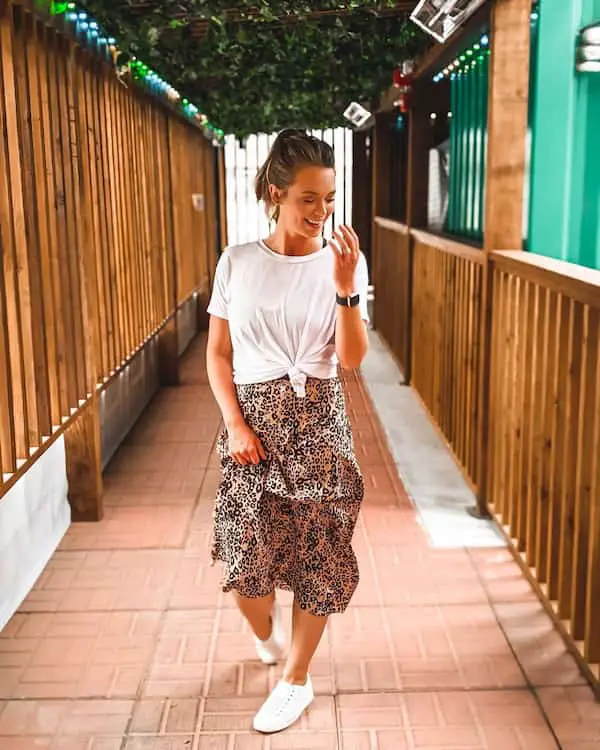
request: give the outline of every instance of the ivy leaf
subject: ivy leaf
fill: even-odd
[[[341,122],[343,110],[352,99],[368,103],[375,100],[390,85],[393,67],[404,59],[412,57],[428,44],[425,35],[403,15],[385,16],[382,11],[397,8],[397,0],[237,0],[231,3],[224,0],[152,0],[152,10],[138,11],[131,2],[117,3],[112,0],[79,0],[107,33],[116,37],[119,48],[143,60],[185,97],[198,105],[214,125],[241,138],[255,132],[271,132],[285,126],[307,127],[317,129],[331,127]],[[316,11],[331,11],[331,16]]]

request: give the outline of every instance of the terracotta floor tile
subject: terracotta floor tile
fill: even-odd
[[[155,506],[151,508],[139,507],[106,507],[104,519],[98,523],[75,523],[70,527],[59,548],[61,551],[78,550],[140,549],[149,548],[175,548],[183,546],[192,513],[192,507],[164,506]]]
[[[181,736],[137,737],[129,737],[125,743],[124,750],[190,750],[193,742],[193,736],[179,735]]]
[[[536,595],[511,554],[506,548],[492,548],[488,549],[475,549],[469,550],[469,554],[486,590],[491,602],[506,603],[536,599]]]
[[[281,734],[271,746],[272,750],[292,748],[307,750],[326,748],[335,748],[336,718],[334,698],[326,696],[317,696],[309,709],[291,729],[291,731]],[[206,702],[200,725],[201,734],[216,734],[227,733],[231,734],[246,733],[251,726],[252,718],[264,700],[265,696],[246,697],[235,698],[209,698]],[[315,735],[319,736],[318,744],[310,745],[311,739]],[[245,743],[240,743],[240,747],[245,747]]]
[[[211,566],[208,559],[199,560],[195,557],[186,557],[183,561],[173,587],[168,607],[175,609],[196,609],[205,607],[226,606],[234,607],[235,605],[231,595],[227,596],[222,593],[220,585],[222,574],[220,565]]]
[[[573,656],[569,653],[563,640],[539,601],[535,600],[526,600],[518,603],[495,605],[496,614],[516,655],[532,685],[537,686],[548,686],[586,684],[586,680],[582,675]]]
[[[133,707],[133,701],[86,700],[82,701],[13,701],[4,703],[0,702],[0,750],[69,750],[120,750]]]
[[[115,698],[135,696],[156,643],[160,618],[159,612],[94,612],[86,613],[30,614],[19,616],[20,628],[10,637],[0,637],[0,697],[41,699],[99,697]]]
[[[598,750],[600,746],[600,703],[595,698],[589,686],[574,686],[572,687],[557,687],[541,688],[537,691],[542,706],[559,740],[562,750]]]
[[[383,604],[395,605],[414,604],[458,604],[487,603],[487,593],[482,585],[476,570],[467,552],[463,550],[432,550],[428,548],[394,544],[392,545],[373,545],[373,560],[382,593]]]
[[[502,750],[557,750],[556,744],[543,715],[531,694],[525,691],[478,692],[392,694],[350,695],[339,696],[337,700],[343,750],[394,750],[398,748],[425,750]]]
[[[21,607],[20,612],[87,611],[153,609],[165,609],[181,564],[182,554],[179,550],[130,550],[79,551],[75,552],[59,551],[52,558]]]
[[[374,621],[370,627],[372,642],[389,645],[368,646],[378,650],[380,655],[369,658],[362,649],[369,643],[369,635],[356,630],[352,631],[349,617],[331,621],[332,648],[338,689],[344,691],[362,690],[475,688],[518,687],[525,685],[523,676],[490,607],[485,605],[466,605],[460,606],[418,607],[387,607],[382,610],[383,622]],[[348,643],[349,629],[352,636],[360,640],[353,656],[344,644]]]
[[[397,474],[378,419],[357,375],[345,377],[357,452],[364,473],[366,493],[354,540],[362,581],[346,614],[332,617],[310,670],[317,698],[305,716],[286,733],[266,738],[251,731],[251,718],[283,673],[283,665],[268,669],[258,661],[249,628],[237,610],[232,596],[220,592],[221,569],[210,565],[213,504],[221,473],[214,443],[222,422],[207,382],[202,338],[183,357],[181,387],[164,389],[155,397],[105,474],[105,519],[99,524],[74,524],[17,614],[0,633],[0,750],[558,750],[549,722],[565,750],[597,750],[600,746],[600,709],[545,615],[507,549],[432,550]],[[280,597],[289,634],[292,595],[282,591]]]

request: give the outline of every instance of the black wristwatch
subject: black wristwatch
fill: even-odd
[[[350,295],[346,297],[343,297],[336,293],[336,303],[341,306],[350,307],[354,307],[358,306],[360,298],[359,294]]]

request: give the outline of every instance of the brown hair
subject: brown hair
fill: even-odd
[[[255,181],[255,189],[257,200],[264,202],[270,217],[277,221],[279,216],[279,206],[273,206],[269,188],[271,184],[282,190],[286,190],[292,184],[299,169],[305,166],[315,166],[327,168],[334,168],[335,164],[334,153],[330,145],[302,130],[287,129],[280,132],[272,146],[268,157],[258,172]]]

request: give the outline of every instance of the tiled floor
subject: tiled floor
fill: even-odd
[[[349,404],[368,491],[355,542],[363,579],[348,613],[332,619],[312,666],[317,700],[297,727],[267,739],[250,732],[251,717],[280,673],[257,664],[248,630],[230,599],[219,592],[219,571],[207,564],[212,506],[218,475],[213,447],[219,425],[218,412],[209,391],[203,366],[202,342],[196,342],[185,360],[183,386],[160,393],[112,464],[106,476],[106,518],[101,524],[74,525],[23,606],[0,635],[0,750],[478,750],[597,750],[600,746],[600,708],[505,549],[431,549],[401,484],[360,380],[349,380]]]

